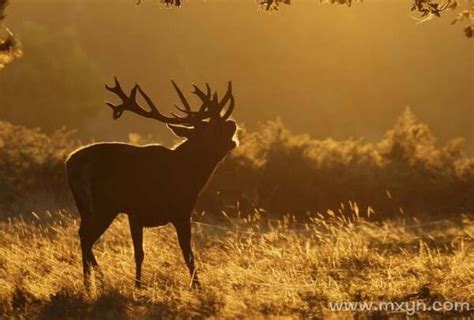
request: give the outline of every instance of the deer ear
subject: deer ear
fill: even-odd
[[[193,131],[193,129],[180,126],[173,125],[167,124],[167,126],[176,136],[181,137],[188,138],[192,135]]]

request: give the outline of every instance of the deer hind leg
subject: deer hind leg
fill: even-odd
[[[82,217],[79,232],[81,247],[83,268],[84,284],[86,291],[90,290],[91,267],[97,272],[98,278],[103,285],[103,274],[100,269],[92,250],[94,243],[96,242],[109,226],[114,217],[112,216],[107,216],[107,218],[97,219],[92,219],[98,217]]]
[[[192,251],[191,242],[191,232],[190,219],[185,221],[181,221],[173,223],[176,229],[179,243],[186,264],[189,270],[191,277],[191,287],[200,287],[200,282],[197,275],[195,264],[194,256]]]
[[[142,264],[144,259],[143,242],[143,227],[137,220],[135,216],[129,216],[129,222],[131,234],[134,250],[134,255],[136,267],[135,285],[137,288],[141,288],[142,282],[141,278]]]

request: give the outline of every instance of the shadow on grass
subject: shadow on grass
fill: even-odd
[[[95,299],[89,299],[81,293],[73,292],[66,289],[63,289],[52,295],[49,301],[45,303],[39,313],[38,319],[112,319],[120,320],[129,318],[128,313],[129,309],[126,297],[116,291],[110,290],[103,293]]]
[[[196,305],[179,305],[178,301],[162,302],[151,302],[146,297],[138,298],[126,297],[121,293],[114,289],[108,289],[95,298],[89,298],[85,295],[81,293],[66,289],[62,289],[50,297],[49,301],[43,302],[37,311],[38,319],[46,320],[63,319],[109,319],[113,320],[132,319],[175,319],[176,317],[185,318],[204,318],[215,316],[219,311],[223,304],[216,295],[209,292],[198,292],[196,297],[198,302]]]

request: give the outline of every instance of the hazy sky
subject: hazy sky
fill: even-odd
[[[259,12],[253,0],[187,0],[181,9],[167,9],[154,0],[143,0],[143,5],[135,6],[135,0],[55,0],[15,0],[11,5],[7,22],[14,30],[26,22],[43,25],[53,33],[68,27],[76,33],[82,46],[99,67],[104,79],[111,79],[115,73],[128,84],[139,81],[163,109],[178,101],[168,81],[173,78],[185,89],[191,89],[191,84],[208,82],[223,91],[227,80],[232,80],[237,101],[235,117],[252,128],[259,122],[279,117],[295,132],[308,132],[316,138],[364,137],[371,141],[377,141],[386,129],[390,128],[405,106],[410,105],[421,120],[426,121],[441,140],[457,136],[466,137],[470,151],[474,150],[474,64],[473,41],[464,37],[461,26],[450,26],[451,16],[418,25],[410,16],[410,0],[368,0],[351,8],[333,5],[319,5],[317,0],[294,0],[294,4],[272,14]],[[110,118],[109,110],[102,105],[103,96],[97,97],[97,105],[102,111],[87,129],[99,137],[119,137],[117,125],[106,126]],[[160,125],[128,117],[123,122],[128,131],[147,131]],[[58,127],[62,121],[58,114]]]

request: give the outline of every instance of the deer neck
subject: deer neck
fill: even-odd
[[[189,141],[186,141],[178,146],[175,150],[182,160],[184,165],[182,169],[188,171],[188,175],[190,178],[191,176],[198,193],[205,186],[217,165],[222,159],[214,151],[211,146],[195,144]]]

